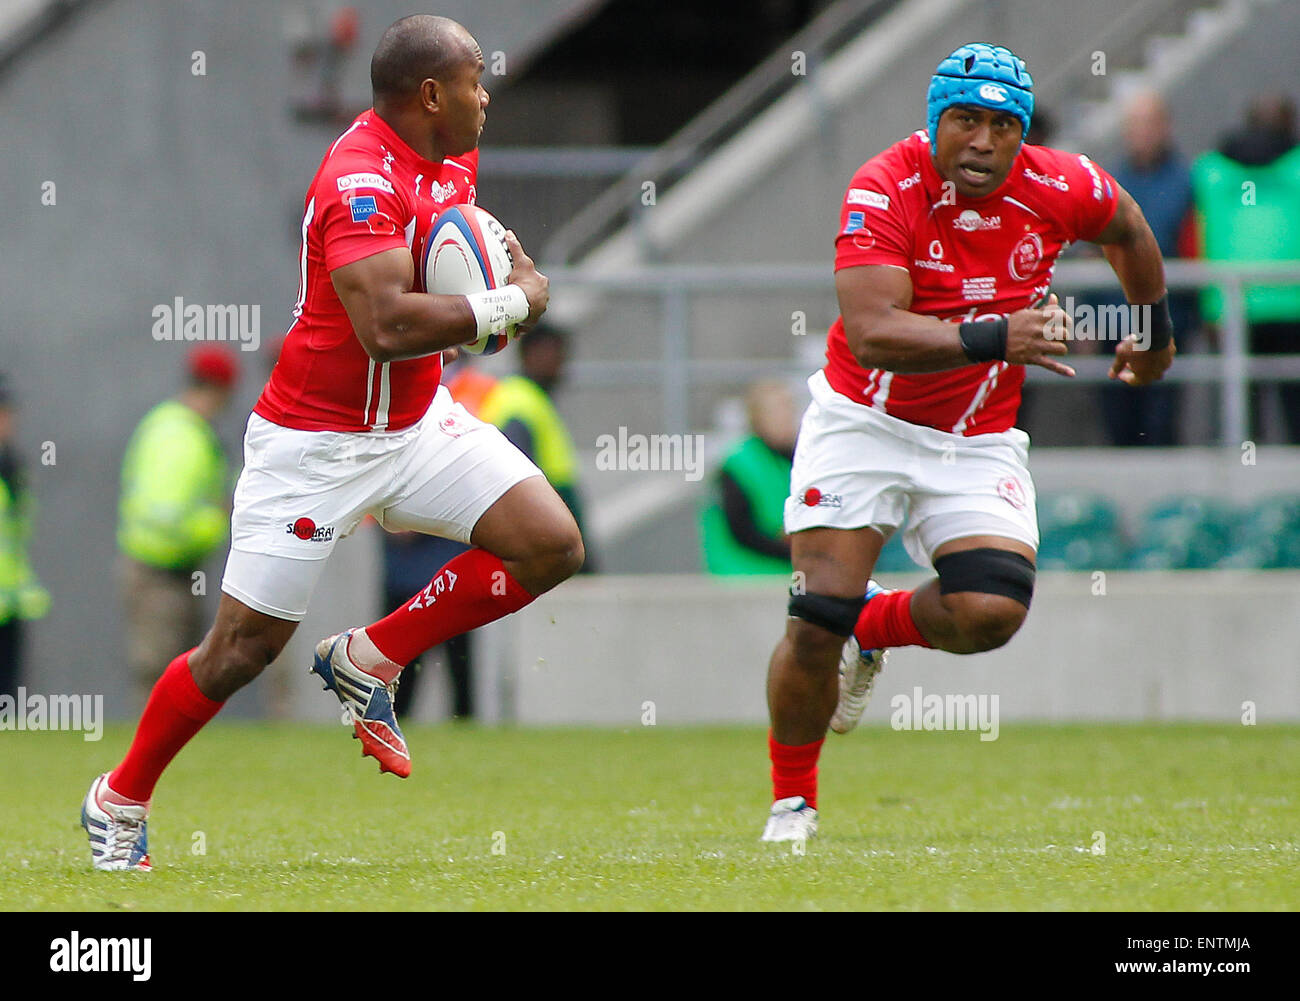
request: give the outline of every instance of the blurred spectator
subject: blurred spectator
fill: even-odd
[[[423,589],[442,566],[471,547],[456,541],[416,532],[384,533],[383,546],[384,578],[384,608],[391,611]],[[409,716],[414,706],[426,663],[441,649],[447,661],[452,690],[452,718],[468,720],[475,716],[473,692],[473,631],[455,636],[440,647],[429,650],[403,671],[394,706],[397,717],[404,719]],[[444,370],[443,380],[453,398],[475,416],[481,416],[482,400],[495,387],[497,380],[477,366],[470,356],[462,354]],[[455,357],[455,352],[447,352],[444,357]]]
[[[1295,102],[1283,94],[1256,97],[1249,106],[1245,125],[1222,139],[1219,149],[1198,157],[1192,170],[1204,255],[1209,260],[1300,261],[1300,149],[1296,142]],[[1249,352],[1258,355],[1300,353],[1300,285],[1248,286],[1245,291]],[[1279,385],[1287,441],[1300,444],[1300,383],[1291,382]],[[1222,322],[1223,298],[1216,288],[1204,292],[1201,306],[1208,322]],[[1264,387],[1256,385],[1251,390],[1251,427],[1256,438],[1264,431],[1261,420]]]
[[[126,611],[128,662],[142,698],[146,697],[171,657],[200,643],[203,633],[199,596],[192,574],[226,542],[229,522],[230,470],[212,423],[229,403],[240,370],[236,352],[222,345],[199,345],[188,357],[188,384],[177,398],[164,401],[148,412],[132,434],[123,463],[117,542],[123,555],[122,587]]]
[[[584,519],[577,479],[578,457],[570,435],[552,400],[552,393],[563,380],[567,357],[567,334],[557,327],[541,324],[518,340],[522,373],[502,379],[484,399],[480,417],[500,428],[510,441],[536,463],[571,511],[580,530],[584,529]],[[586,540],[587,559],[581,572],[590,573],[595,569],[590,541]]]
[[[50,595],[39,583],[28,561],[27,544],[30,537],[33,501],[27,487],[23,464],[14,444],[15,406],[6,378],[0,373],[0,694],[15,697],[23,675],[24,622],[43,617],[49,611]]]
[[[786,384],[772,380],[754,383],[747,391],[746,402],[751,435],[735,445],[724,459],[717,476],[714,498],[702,515],[704,553],[707,570],[712,574],[733,575],[791,572],[790,543],[784,531],[784,508],[789,491],[798,417],[794,398]]]
[[[1164,100],[1157,92],[1142,92],[1131,98],[1125,108],[1123,126],[1123,151],[1110,172],[1142,209],[1165,259],[1176,258],[1194,219],[1190,166],[1174,147],[1170,114]],[[1100,402],[1109,443],[1122,446],[1166,446],[1175,444],[1180,388],[1168,383],[1136,388],[1115,383],[1100,388]],[[1195,291],[1170,291],[1169,303],[1178,349],[1185,352],[1200,323]],[[1111,289],[1090,298],[1099,306],[1126,304],[1125,298]],[[1113,355],[1119,341],[1114,336],[1101,342],[1102,350]]]
[[[347,124],[360,109],[349,109],[344,103],[341,92],[342,79],[347,60],[355,45],[359,32],[359,14],[354,6],[341,6],[331,12],[328,5],[310,3],[292,6],[287,11],[285,31],[292,55],[294,86],[293,113],[299,121],[317,121],[329,124]]]

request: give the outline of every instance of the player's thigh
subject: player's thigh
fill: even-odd
[[[953,435],[919,467],[910,500],[909,522],[903,537],[904,547],[920,565],[932,564],[943,553],[982,547],[971,539],[989,538],[1003,540],[985,548],[1004,548],[1019,552],[1032,562],[1039,542],[1035,487],[1027,466],[1027,437],[1015,430],[1000,434],[976,436],[970,440]]]
[[[815,395],[802,421],[791,471],[790,492],[785,504],[784,527],[791,539],[793,570],[804,573],[809,592],[860,596],[883,544],[902,523],[906,513],[906,491],[915,448],[880,422],[898,423],[844,398],[815,379],[809,381]]]
[[[791,536],[791,556],[796,585],[813,594],[850,598],[861,597],[885,540],[881,532],[871,526],[856,529],[814,528],[798,532]]]
[[[556,551],[581,545],[577,524],[567,506],[547,480],[539,474],[516,483],[479,518],[472,531],[471,542],[507,561],[526,559],[539,551]]]
[[[472,538],[482,517],[522,483],[541,477],[545,492],[535,486],[524,492],[528,496],[554,491],[546,485],[540,469],[511,443],[495,426],[474,418],[441,389],[420,425],[420,434],[402,454],[397,487],[383,509],[373,513],[389,531],[416,531],[466,543],[483,544]],[[515,509],[526,521],[533,509],[526,505]],[[550,509],[550,505],[537,511],[540,518]],[[528,524],[518,526],[526,533]]]

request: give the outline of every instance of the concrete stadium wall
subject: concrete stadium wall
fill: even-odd
[[[1300,601],[1300,572],[1276,571],[1260,573],[1107,574],[1102,595],[1092,575],[1051,573],[1040,576],[1031,614],[1021,632],[1002,650],[962,658],[912,647],[893,651],[863,720],[868,723],[887,722],[892,699],[899,694],[998,695],[1000,720],[1241,720],[1244,702],[1254,703],[1258,723],[1300,719],[1300,636],[1295,623]],[[621,577],[572,581],[492,628],[507,717],[525,725],[593,724],[638,727],[652,702],[656,725],[766,721],[765,680],[768,659],[784,628],[786,598],[781,578],[730,583],[694,577]],[[894,586],[911,586],[924,578],[891,580]]]

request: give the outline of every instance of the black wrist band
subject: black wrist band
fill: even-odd
[[[1142,333],[1148,334],[1149,343],[1146,350],[1157,351],[1165,349],[1172,341],[1173,326],[1167,291],[1156,303],[1142,306],[1143,318],[1148,329],[1139,333],[1139,341]]]
[[[998,361],[1005,360],[1008,331],[1008,319],[1003,317],[993,321],[967,321],[960,325],[960,338],[962,349],[971,362]]]

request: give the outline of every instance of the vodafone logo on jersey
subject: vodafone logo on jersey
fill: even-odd
[[[1044,250],[1041,237],[1036,232],[1028,232],[1019,240],[1013,249],[1008,261],[1008,270],[1011,277],[1018,281],[1028,280],[1034,273],[1043,258]]]

